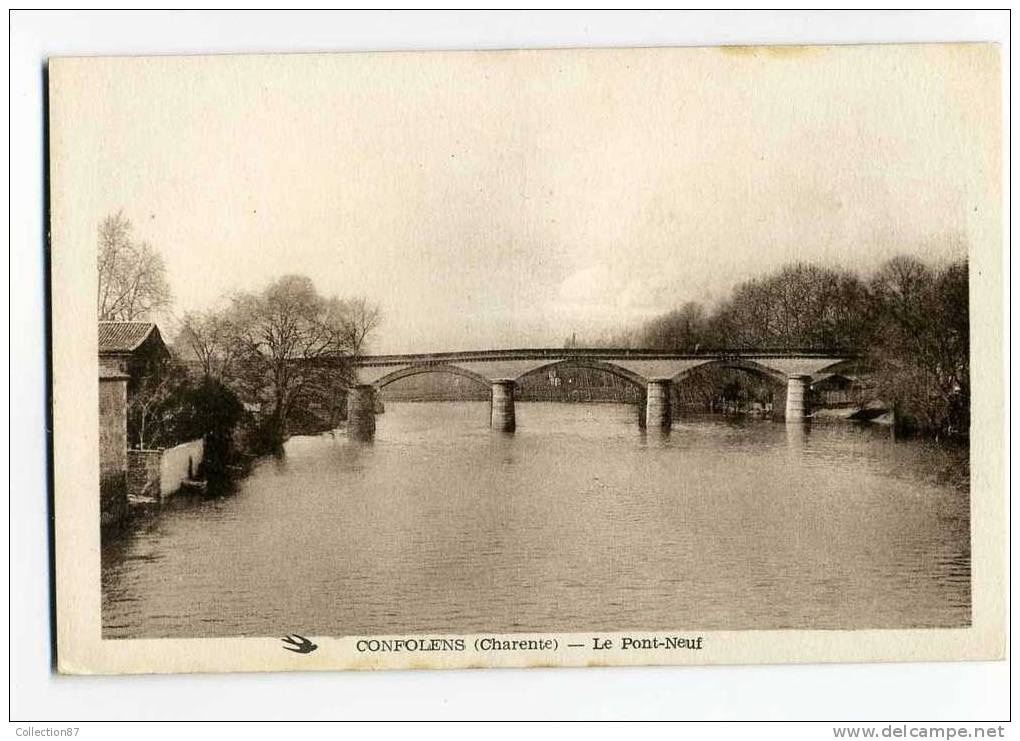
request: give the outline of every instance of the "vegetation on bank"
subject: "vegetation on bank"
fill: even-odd
[[[363,299],[344,299],[320,296],[308,277],[291,275],[278,279],[259,292],[244,292],[231,295],[223,308],[198,314],[184,314],[174,346],[175,352],[194,363],[205,377],[213,378],[235,391],[252,412],[256,422],[250,438],[253,449],[260,453],[279,448],[293,427],[327,429],[336,426],[344,414],[345,389],[352,383],[351,360],[362,353],[367,341],[382,319],[379,309]]]
[[[350,360],[361,353],[382,319],[378,308],[364,299],[320,296],[307,276],[283,276],[257,292],[239,292],[225,298],[221,308],[200,313],[184,313],[171,348],[172,359],[151,371],[134,390],[128,412],[132,429],[139,430],[139,444],[146,447],[164,447],[201,436],[207,440],[207,467],[226,469],[238,454],[258,454],[278,450],[295,424],[305,430],[334,428],[344,413],[345,390],[351,379]],[[134,241],[130,222],[119,213],[104,220],[98,232],[99,287],[97,307],[101,320],[150,321],[170,308],[171,296],[161,255],[146,244]]]
[[[603,341],[602,345],[693,352],[714,348],[809,348],[860,351],[868,380],[866,399],[893,409],[901,429],[937,436],[965,437],[968,433],[970,412],[968,263],[964,258],[944,265],[932,265],[909,256],[891,258],[869,276],[802,263],[787,266],[770,275],[741,283],[712,310],[691,301],[632,330],[613,335]],[[718,393],[722,384],[728,385],[730,395],[755,396],[761,381],[730,372],[710,378],[692,378],[688,386],[696,392],[699,384],[710,393]]]
[[[193,373],[175,357],[146,379],[134,394],[128,409],[129,423],[139,430],[139,446],[145,448],[167,448],[195,439],[205,439],[203,470],[208,478],[222,477],[241,451],[235,444],[235,432],[244,420],[244,406],[234,391],[217,379]]]

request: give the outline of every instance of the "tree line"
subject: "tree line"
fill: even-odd
[[[941,435],[967,435],[970,415],[968,263],[965,258],[936,266],[914,257],[896,256],[869,275],[804,263],[785,266],[770,275],[742,282],[712,310],[697,302],[688,302],[633,329],[608,336],[601,344],[679,352],[697,352],[713,349],[803,348],[860,352],[869,399],[892,408],[901,427]]]
[[[257,453],[279,448],[292,429],[333,427],[343,415],[344,390],[351,380],[351,360],[363,352],[382,319],[380,308],[365,299],[320,295],[309,277],[288,274],[257,291],[238,291],[225,297],[218,308],[182,314],[171,344],[171,359],[142,379],[129,400],[129,429],[136,445],[155,447],[201,436],[226,455],[238,424],[247,419],[245,448]],[[131,223],[120,213],[105,218],[98,229],[98,310],[100,321],[152,321],[157,313],[169,311],[172,301],[162,256],[148,244],[133,239]]]
[[[869,398],[893,410],[901,425],[937,435],[967,435],[970,415],[968,263],[965,259],[937,265],[910,256],[897,256],[868,275],[806,263],[788,265],[771,274],[740,283],[714,308],[690,301],[635,328],[586,344],[690,352],[723,349],[805,348],[860,352]],[[143,443],[162,444],[174,437],[190,434],[203,418],[233,424],[246,406],[259,421],[251,446],[260,450],[279,446],[293,427],[335,425],[343,415],[344,390],[351,380],[350,360],[362,353],[383,318],[378,307],[364,299],[320,295],[308,277],[294,275],[278,278],[260,291],[231,293],[216,310],[184,313],[171,346],[175,357],[162,375],[146,379],[131,403],[131,427],[144,432]],[[98,229],[98,312],[101,320],[149,319],[172,306],[172,299],[162,258],[148,243],[134,239],[130,222],[120,212],[105,219]],[[204,415],[193,410],[217,400],[221,407]],[[711,379],[702,379],[701,396],[711,396]],[[740,378],[729,375],[723,381],[732,387]]]

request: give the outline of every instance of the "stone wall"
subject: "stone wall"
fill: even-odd
[[[203,461],[204,451],[204,442],[201,438],[162,451],[162,456],[160,468],[160,497],[165,498],[178,491],[185,480],[198,477],[199,468]]]
[[[185,480],[197,477],[204,453],[204,443],[202,438],[167,449],[144,450],[134,449],[127,451],[127,483],[128,495],[131,501],[138,504],[157,503],[163,501],[178,491]]]
[[[128,513],[128,500],[126,476],[127,465],[126,396],[126,376],[108,369],[101,369],[99,380],[99,458],[100,514],[102,528],[118,527],[126,518]]]
[[[100,479],[100,521],[102,529],[117,528],[127,519],[129,507],[125,477],[124,471],[111,474],[102,475]]]
[[[161,501],[160,482],[160,475],[163,450],[144,450],[132,449],[127,452],[127,487],[129,499],[134,503],[157,503]]]
[[[106,476],[116,473],[122,474],[126,469],[127,436],[126,427],[126,377],[115,375],[108,378],[100,378],[99,387],[99,455],[101,480]]]

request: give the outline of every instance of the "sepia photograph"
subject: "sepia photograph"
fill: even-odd
[[[53,58],[48,65],[57,541],[58,662],[66,673],[994,658],[1005,649],[1002,457],[1000,51],[992,43],[201,56]]]

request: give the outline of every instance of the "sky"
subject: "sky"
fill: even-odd
[[[93,59],[51,64],[53,185],[74,200],[68,237],[80,249],[95,249],[96,228],[104,216],[121,210],[164,258],[178,314],[212,307],[234,290],[258,290],[282,274],[307,274],[323,295],[363,296],[381,305],[384,319],[370,351],[403,352],[558,346],[569,336],[598,337],[633,326],[693,299],[711,306],[742,281],[800,259],[868,273],[893,254],[908,253],[939,261],[964,256],[975,235],[975,212],[998,202],[998,52],[991,46],[916,46],[364,54]]]

